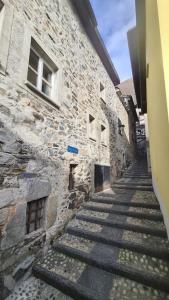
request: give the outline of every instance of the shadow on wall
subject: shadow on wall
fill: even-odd
[[[128,117],[129,139],[127,137],[125,133],[124,128],[123,126],[119,127],[118,121],[118,117],[115,113],[111,111],[107,105],[102,101],[101,102],[101,108],[103,111],[105,115],[109,125],[109,136],[110,158],[110,173],[111,183],[112,185],[115,180],[115,179],[122,176],[126,168],[128,168],[136,158],[136,150],[135,129],[135,122],[130,118],[132,117],[128,115]]]

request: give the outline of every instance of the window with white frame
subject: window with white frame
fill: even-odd
[[[58,86],[57,81],[57,74],[58,70],[57,68],[44,51],[40,47],[35,41],[36,40],[32,39],[31,44],[29,59],[28,73],[27,75],[28,85],[33,88],[41,94],[51,100],[57,104],[57,90]]]
[[[89,138],[96,141],[96,120],[90,113],[89,116]]]
[[[101,125],[101,143],[102,145],[107,146],[108,139],[107,128],[103,125]]]
[[[100,82],[100,97],[104,102],[105,100],[105,89],[104,85]]]

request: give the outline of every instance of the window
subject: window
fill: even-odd
[[[120,119],[118,117],[118,133],[122,136],[123,135],[124,127],[125,127],[122,123]]]
[[[44,215],[46,198],[40,198],[42,199],[35,200],[27,203],[27,215],[26,226],[26,230],[27,234],[31,233],[31,232],[35,231],[43,226],[44,222]]]
[[[93,116],[89,114],[89,138],[96,141],[96,120]]]
[[[108,139],[107,130],[105,126],[103,125],[101,125],[101,144],[105,146],[107,146]]]
[[[75,170],[77,166],[77,164],[71,164],[70,166],[69,181],[69,188],[68,186],[69,190],[73,190],[75,187]]]
[[[102,83],[100,83],[100,97],[105,103],[105,89]]]
[[[41,93],[41,95],[45,96],[46,98],[51,100],[57,104],[57,72],[58,70],[56,66],[52,63],[50,59],[46,54],[35,41],[33,38],[31,41],[31,46],[29,58],[28,74],[27,75],[28,85],[33,88],[37,91]]]

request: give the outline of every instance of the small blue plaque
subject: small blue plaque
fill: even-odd
[[[68,146],[67,150],[68,152],[78,154],[78,148],[72,147],[73,146]]]

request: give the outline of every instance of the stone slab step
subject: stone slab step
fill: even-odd
[[[105,243],[101,243],[96,241],[92,241],[89,239],[67,233],[60,237],[57,241],[58,243],[75,249],[80,250],[87,253],[92,253],[94,252],[98,254],[101,253],[103,257],[105,257],[117,262],[122,263],[126,265],[131,266],[138,269],[138,270],[149,271],[154,274],[162,276],[169,276],[169,262],[159,258],[145,254],[144,252],[140,253],[132,249],[131,250],[114,246],[115,245],[110,245]],[[105,236],[105,231],[104,234],[102,232],[102,236]],[[111,236],[109,236],[109,240],[111,240]]]
[[[86,263],[86,264],[91,265],[99,269],[105,270],[107,272],[116,274],[135,281],[143,284],[150,287],[158,289],[164,292],[169,293],[169,283],[168,285],[169,279],[166,277],[161,277],[151,273],[138,270],[132,267],[127,266],[123,264],[117,263],[109,259],[107,259],[107,261],[105,256],[98,255],[98,253],[91,253],[89,254],[79,250],[66,246],[59,244],[55,244],[53,247],[55,251],[60,252],[71,257],[79,260]]]
[[[102,212],[105,212],[111,214],[119,215],[123,215],[136,218],[152,220],[159,222],[163,221],[163,218],[161,213],[156,214],[152,213],[151,214],[147,213],[138,212],[132,211],[121,210],[117,209],[98,206],[93,206],[88,204],[84,204],[83,207],[87,210]]]
[[[98,233],[94,233],[88,230],[76,228],[71,226],[67,226],[66,232],[72,235],[90,240],[98,243],[102,243],[108,245],[137,252],[143,254],[150,255],[148,256],[154,257],[168,261],[169,261],[169,250],[166,249],[161,247],[157,248],[153,247],[153,244],[152,246],[148,246],[130,241],[126,241],[121,239],[108,238],[104,235],[106,234]]]
[[[110,189],[107,191],[106,191],[99,193],[93,195],[96,197],[107,197],[111,199],[126,201],[137,202],[151,203],[155,204],[159,204],[153,192],[152,191],[148,191],[132,190],[119,189],[115,191],[114,191]]]
[[[123,184],[113,184],[113,188],[118,189],[125,189],[129,190],[127,189],[131,190],[129,189],[134,190],[150,191],[153,191],[153,187],[136,185],[134,186],[135,185],[130,185],[130,186],[126,184],[122,185]]]
[[[152,187],[152,182],[144,182],[140,180],[139,182],[137,179],[137,182],[133,180],[134,181],[127,181],[122,178],[122,179],[119,180],[114,182],[115,185],[121,185],[136,186],[151,187]]]
[[[86,216],[100,218],[104,220],[107,220],[112,221],[115,223],[120,223],[139,226],[147,227],[147,228],[159,229],[166,232],[166,230],[165,226],[163,222],[158,222],[151,220],[134,218],[132,217],[127,217],[123,215],[116,215],[103,212],[100,212],[88,210],[82,209],[77,214],[78,216],[78,214]],[[113,230],[113,227],[112,228]]]
[[[134,178],[145,179],[152,179],[152,177],[151,176],[141,175],[135,175],[129,174],[125,174],[124,173],[123,178],[129,178],[136,179]]]
[[[93,223],[105,226],[110,226],[108,227],[115,228],[124,229],[130,231],[143,233],[152,235],[157,236],[163,238],[167,238],[167,234],[165,229],[161,229],[151,228],[146,226],[138,225],[134,225],[126,222],[122,222],[114,221],[109,219],[105,219],[96,217],[86,216],[88,215],[77,214],[76,217],[76,219],[82,220],[84,221]]]
[[[59,290],[71,297],[75,300],[103,300],[102,296],[99,297],[98,292],[96,296],[96,294],[93,290],[83,286],[77,283],[78,282],[75,283],[64,277],[46,269],[46,268],[39,266],[41,265],[37,265],[32,268],[33,275]]]
[[[97,197],[93,196],[90,201],[100,203],[112,204],[128,206],[137,207],[141,207],[146,208],[159,210],[160,209],[160,205],[158,204],[148,203],[142,202],[126,201],[112,199],[109,197]]]
[[[43,281],[37,278],[32,276],[33,280],[31,285],[26,281],[19,287],[17,296],[16,298],[16,294],[7,300],[18,300],[27,299],[27,290],[30,296],[29,300],[71,300],[75,299],[82,300],[81,296],[84,296],[84,292],[81,294],[81,286],[83,289],[83,291],[89,290],[84,284],[83,279],[78,286],[74,282],[72,287],[72,282],[64,278],[64,282],[60,280],[60,276],[56,275],[51,282],[51,277],[47,277],[48,285],[44,280],[46,280],[46,275],[44,271],[47,269],[40,266],[35,268],[36,276],[40,278],[44,273]],[[91,298],[94,292],[94,299],[101,300],[125,300],[137,300],[135,299],[143,300],[147,299],[160,300],[164,299],[169,300],[169,295],[156,289],[154,289],[123,277],[113,274],[111,281],[107,286],[103,284],[105,292],[103,296],[98,294],[98,289],[92,289],[92,295],[88,293]],[[97,275],[91,272],[91,268],[88,267],[89,273],[88,271],[87,278],[92,281]],[[68,294],[70,289],[71,289],[74,297],[72,298],[66,295],[65,290]],[[101,280],[99,280],[98,284],[102,285],[102,283],[105,279],[104,275]],[[39,281],[40,285],[37,290],[37,281]],[[44,294],[44,289],[49,293]],[[58,290],[61,288],[64,294]],[[98,272],[98,270],[93,270]],[[34,282],[36,284],[34,287]],[[78,294],[80,290],[80,295]],[[22,293],[22,296],[19,294]]]

